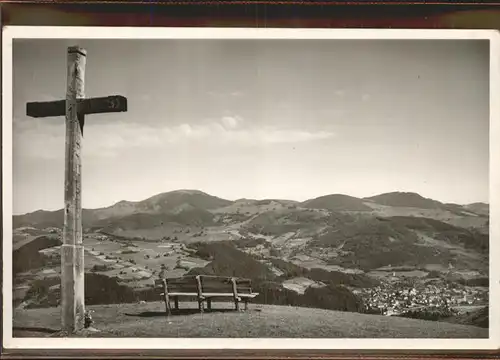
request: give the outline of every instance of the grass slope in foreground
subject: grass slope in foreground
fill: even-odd
[[[213,312],[198,313],[194,303],[181,303],[181,313],[167,318],[164,312],[164,304],[158,301],[145,304],[130,304],[87,306],[96,311],[93,315],[95,327],[102,331],[83,335],[93,337],[239,337],[248,338],[267,337],[298,338],[302,337],[313,338],[488,338],[488,330],[478,327],[428,321],[308,308],[252,304],[247,312],[236,312],[231,309],[232,303],[213,303]],[[31,337],[54,336],[60,327],[60,308],[43,308],[45,309],[14,310],[13,337]],[[47,328],[41,329],[36,327],[43,323]]]

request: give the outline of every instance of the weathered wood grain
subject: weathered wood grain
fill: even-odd
[[[64,330],[72,333],[83,328],[85,308],[84,303],[84,257],[82,231],[81,176],[81,136],[80,123],[83,119],[78,115],[77,100],[84,97],[84,80],[86,60],[85,50],[75,47],[68,48],[67,71],[66,118],[65,164],[64,219],[62,255],[61,259],[62,263],[61,284],[62,326]]]
[[[77,108],[78,113],[85,115],[105,113],[122,112],[127,111],[127,100],[124,96],[115,95],[113,96],[102,97],[83,99],[77,99]],[[43,102],[30,102],[26,104],[26,112],[28,116],[37,118],[46,117],[64,116],[66,111],[66,100],[57,100],[59,101]]]

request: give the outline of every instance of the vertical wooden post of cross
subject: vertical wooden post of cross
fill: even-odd
[[[78,47],[69,47],[67,57],[67,83],[66,108],[65,172],[64,213],[63,244],[61,248],[61,289],[62,323],[63,330],[73,333],[83,328],[85,308],[84,299],[84,249],[82,235],[81,172],[81,142],[84,114],[78,111],[78,101],[84,98],[84,82],[86,59],[86,51]]]
[[[27,102],[26,112],[28,116],[38,118],[58,116],[66,116],[65,165],[65,172],[63,244],[61,248],[61,290],[62,324],[63,331],[74,333],[84,327],[85,308],[84,303],[84,253],[82,229],[81,174],[81,143],[85,118],[85,114],[97,114],[127,111],[127,98],[118,95],[96,98],[84,99],[84,82],[86,59],[86,51],[78,46],[68,48],[67,59],[67,88],[66,99],[47,102]]]

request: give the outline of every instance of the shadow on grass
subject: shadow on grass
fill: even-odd
[[[51,328],[35,327],[13,327],[13,331],[18,331],[35,332],[39,332],[43,333],[52,334],[59,332],[61,330],[49,329]]]
[[[147,312],[133,313],[125,313],[126,316],[145,317],[167,317],[167,313],[164,311],[145,311]],[[197,309],[171,309],[171,316],[181,316],[199,314],[201,312]],[[238,312],[233,309],[210,309],[212,310],[205,309],[203,313],[211,313],[234,312]]]

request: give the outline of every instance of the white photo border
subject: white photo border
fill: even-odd
[[[414,350],[418,349],[435,350],[483,350],[498,349],[500,344],[500,266],[498,262],[500,251],[500,32],[493,30],[479,30],[355,29],[311,29],[215,28],[165,28],[38,26],[5,26],[2,35],[2,81],[3,97],[2,120],[3,240],[3,345],[5,349],[176,349],[280,349],[343,350],[349,349],[370,350],[389,349]],[[489,320],[489,339],[337,339],[233,338],[229,339],[215,338],[151,338],[12,338],[12,331],[12,210],[13,204],[12,153],[13,85],[12,81],[13,39],[29,39],[303,39],[426,40],[490,40],[490,151],[489,166],[490,230],[489,277],[490,281],[489,302],[490,309]]]

